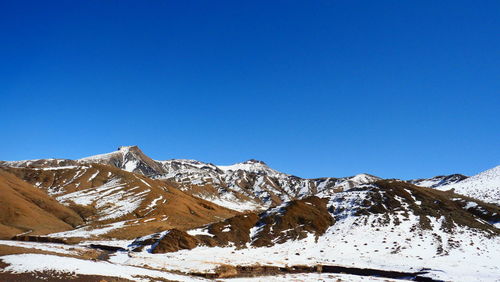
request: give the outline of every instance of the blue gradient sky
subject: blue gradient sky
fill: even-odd
[[[118,146],[136,144],[147,154],[156,159],[191,158],[218,164],[228,164],[254,158],[263,160],[276,169],[303,177],[342,176],[365,172],[385,177],[412,178],[459,172],[470,175],[500,164],[500,1],[156,1],[92,0],[72,1],[20,1],[0,1],[0,159],[9,160],[56,157],[75,158],[112,151]]]

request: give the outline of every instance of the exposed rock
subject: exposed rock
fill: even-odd
[[[171,229],[166,235],[157,242],[155,247],[153,248],[152,253],[159,253],[174,252],[179,250],[188,249],[193,249],[198,245],[198,241],[195,237],[190,235],[183,231],[176,229]]]

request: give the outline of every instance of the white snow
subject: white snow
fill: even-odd
[[[464,208],[465,209],[473,208],[478,206],[478,204],[474,202],[470,202],[469,200]]]
[[[107,160],[111,159],[111,158],[119,155],[120,153],[120,151],[116,151],[108,153],[95,155],[79,159],[78,161],[84,162],[85,163],[98,162],[102,160]]]
[[[16,247],[20,247],[30,249],[34,249],[38,250],[58,253],[62,254],[73,255],[77,255],[81,252],[87,251],[87,248],[82,247],[78,246],[61,244],[50,243],[28,242],[20,241],[0,240],[0,245]]]
[[[138,179],[146,185],[150,187],[151,189],[152,187],[152,186],[144,180],[136,176]]]
[[[500,165],[485,171],[454,184],[446,185],[435,188],[443,191],[449,190],[453,188],[456,193],[464,195],[487,202],[494,203],[500,206]]]
[[[155,278],[159,278],[177,281],[205,281],[204,279],[188,276],[170,273],[164,271],[150,270],[149,269],[98,261],[92,261],[60,256],[37,254],[21,254],[17,255],[9,255],[0,257],[0,260],[9,265],[3,269],[4,271],[16,273],[20,273],[40,271],[53,271],[65,273],[72,273],[86,275],[98,275],[123,278],[138,281],[149,281]]]
[[[93,180],[93,178],[94,180],[96,176],[97,178],[97,175],[101,172],[99,171],[96,172],[91,176],[90,177],[88,180],[89,182]]]
[[[93,236],[97,236],[105,234],[125,226],[125,224],[131,220],[121,221],[109,224],[104,225],[100,227],[96,227],[92,228],[89,226],[84,226],[73,230],[55,233],[50,234],[47,236],[61,238],[67,237],[66,238],[76,237],[81,238],[92,238]]]
[[[134,240],[91,240],[87,241],[83,241],[78,244],[82,246],[87,246],[91,244],[95,244],[102,245],[118,247],[125,248],[131,244]]]
[[[124,164],[124,170],[129,172],[133,172],[138,166],[139,162],[135,160],[131,161],[129,161]]]
[[[32,168],[35,170],[44,170],[48,171],[53,170],[72,169],[79,168],[79,166],[62,166],[60,167],[54,167],[38,168]]]
[[[104,220],[118,218],[132,212],[138,208],[144,199],[141,195],[142,192],[138,193],[133,191],[135,187],[130,188],[130,186],[125,183],[121,183],[121,179],[114,179],[101,186],[86,189],[67,194],[57,197],[57,201],[64,203],[71,201],[81,205],[89,205],[93,204],[99,211],[99,219]]]
[[[193,196],[209,201],[223,207],[237,211],[242,212],[250,211],[261,210],[265,208],[264,206],[255,202],[249,200],[245,201],[240,200],[235,197],[231,194],[226,194],[219,197],[210,196],[206,196],[202,194],[197,194]]]
[[[156,207],[157,206],[157,202],[162,200],[163,198],[164,197],[160,195],[157,199],[156,197],[153,201],[152,199],[151,203],[145,208],[148,209],[152,209]]]
[[[225,166],[218,165],[217,167],[222,170],[226,172],[231,171],[237,171],[239,170],[251,172],[264,172],[268,175],[271,175],[282,174],[282,173],[270,168],[266,165],[262,163],[258,162],[248,161],[247,162],[239,163],[231,165]]]
[[[281,281],[285,282],[292,281],[296,282],[315,281],[333,281],[331,282],[337,281],[362,282],[369,281],[392,282],[399,282],[402,280],[398,280],[386,278],[381,278],[369,276],[362,276],[346,274],[319,273],[318,273],[297,273],[293,274],[289,274],[272,276],[244,277],[245,278],[218,279],[218,281],[233,282],[255,282],[259,281],[266,282],[276,282]]]
[[[203,227],[201,228],[189,230],[187,232],[188,234],[193,236],[200,235],[206,235],[212,237],[214,237],[215,236],[207,231],[209,230],[205,227]]]

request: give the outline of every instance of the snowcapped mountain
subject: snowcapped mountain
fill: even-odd
[[[357,185],[369,183],[381,178],[367,174],[361,174],[350,177],[335,178],[331,177],[312,179],[306,179],[280,172],[271,168],[264,162],[252,159],[244,162],[231,165],[220,166],[195,160],[175,159],[163,161],[154,160],[147,156],[136,146],[121,146],[114,152],[92,156],[73,161],[58,159],[21,161],[17,162],[1,162],[0,165],[12,167],[50,167],[84,165],[94,163],[110,165],[126,171],[141,174],[153,179],[165,181],[187,193],[233,210],[244,211],[263,209],[288,201],[313,195],[326,196],[342,190],[351,188]]]
[[[215,165],[194,160],[176,159],[161,161],[154,160],[147,156],[136,146],[121,146],[115,152],[92,156],[76,160],[54,159],[5,162],[0,162],[0,166],[19,167],[59,167],[81,165],[96,163],[110,165],[126,171],[140,174],[156,180],[162,180],[176,187],[184,192],[234,210],[245,211],[263,209],[289,201],[315,195],[321,197],[327,197],[339,192],[361,185],[375,182],[381,178],[367,174],[360,174],[350,177],[335,178],[331,177],[312,179],[306,179],[280,172],[271,168],[264,162],[252,159],[244,162],[231,165]],[[499,201],[498,167],[491,170],[470,178],[460,174],[433,177],[428,179],[417,179],[407,181],[415,185],[445,190],[454,188],[459,193],[496,203]]]
[[[17,255],[0,256],[0,280],[6,272],[2,268],[5,263],[38,271],[42,261],[61,261],[69,254],[80,259],[79,265],[86,264],[89,270],[97,263],[88,259],[107,260],[106,266],[135,273],[140,270],[158,278],[189,281],[194,278],[243,277],[285,273],[312,272],[318,276],[297,279],[322,280],[324,272],[367,274],[387,278],[401,278],[422,281],[496,281],[500,275],[497,263],[500,259],[500,224],[499,191],[500,166],[468,178],[460,174],[407,181],[386,180],[367,174],[359,174],[351,177],[306,179],[280,172],[257,160],[250,160],[232,165],[220,166],[193,160],[180,159],[157,161],[148,157],[136,146],[127,146],[110,153],[74,160],[54,159],[8,162],[0,162],[1,208],[7,216],[0,216],[0,238],[37,242],[0,241],[0,253],[25,252],[35,249],[39,252],[50,250],[49,254],[26,255],[21,258]],[[43,244],[59,240],[78,245]],[[53,266],[44,264],[45,269],[54,270]]]
[[[15,167],[26,167],[37,168],[50,167],[71,166],[78,165],[78,162],[72,160],[66,159],[37,159],[35,160],[10,161],[0,161],[0,166]]]
[[[138,146],[120,146],[117,151],[88,157],[77,160],[80,163],[98,163],[111,165],[126,171],[138,173],[149,176],[160,174],[164,172],[159,164],[155,161],[147,156],[140,150]]]
[[[454,183],[437,187],[437,189],[444,191],[453,189],[455,193],[458,193],[464,195],[487,202],[493,203],[499,205],[500,205],[500,165],[493,168],[485,171],[461,181]]]
[[[436,176],[431,178],[423,179],[419,179],[409,180],[408,182],[418,186],[434,188],[446,185],[457,183],[466,179],[468,177],[461,174],[450,174],[452,175]]]
[[[261,174],[265,174],[271,177],[275,177],[279,176],[283,174],[267,166],[265,162],[253,159],[244,162],[231,165],[223,166],[218,166],[218,168],[225,172],[245,171],[251,173]]]
[[[252,160],[227,166],[221,166],[190,160],[171,160],[160,162],[168,173],[152,177],[156,179],[165,179],[180,183],[180,189],[193,195],[213,202],[226,207],[242,211],[249,210],[261,209],[282,203],[282,202],[318,194],[326,195],[362,184],[375,181],[381,178],[365,174],[361,174],[352,177],[340,178],[305,179],[277,171],[269,167],[263,161]]]

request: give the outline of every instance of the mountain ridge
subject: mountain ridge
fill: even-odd
[[[160,161],[154,160],[143,153],[139,146],[120,146],[116,151],[87,157],[76,160],[60,160],[50,161],[46,160],[11,162],[0,162],[0,165],[19,167],[40,167],[97,163],[110,165],[126,171],[142,174],[153,179],[174,182],[180,190],[192,195],[234,210],[243,211],[262,209],[287,201],[313,195],[319,193],[325,195],[360,184],[381,179],[375,176],[366,174],[359,174],[354,176],[337,178],[333,177],[327,177],[312,179],[303,178],[277,171],[271,168],[263,161],[252,159],[246,161],[224,166],[194,160],[176,159]]]
[[[116,151],[87,157],[76,160],[56,159],[47,159],[6,162],[0,162],[0,165],[19,167],[32,167],[63,166],[94,163],[107,164],[129,172],[138,173],[151,178],[174,183],[181,190],[189,194],[215,203],[222,206],[240,211],[246,211],[265,208],[287,201],[314,195],[325,196],[360,185],[380,180],[382,178],[369,174],[363,173],[347,177],[304,178],[281,172],[269,167],[264,161],[252,159],[230,165],[220,165],[187,159],[155,160],[147,156],[137,145],[132,146],[120,146]],[[451,189],[450,184],[455,184],[467,179],[467,175],[453,174],[423,179],[408,180],[407,182],[426,187],[438,188],[442,186]],[[487,196],[482,198],[487,201]],[[499,200],[493,198],[494,202]]]

